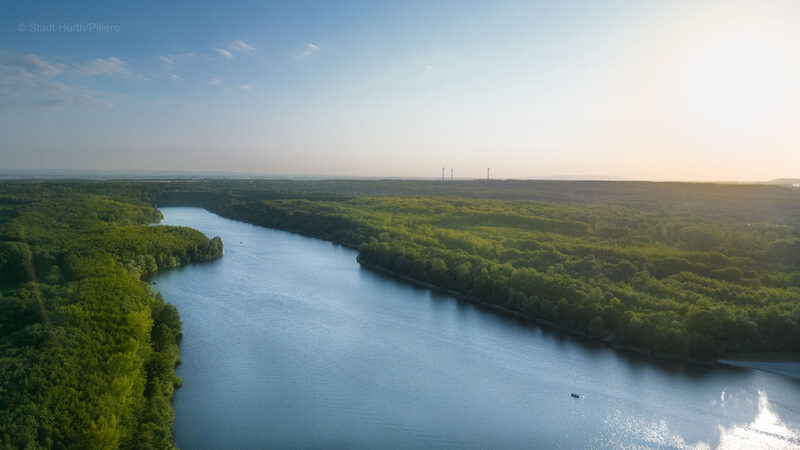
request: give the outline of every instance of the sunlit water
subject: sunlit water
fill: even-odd
[[[184,384],[175,395],[175,440],[181,448],[347,447],[368,448],[469,447],[473,448],[590,447],[800,448],[800,381],[785,376],[728,367],[704,367],[633,356],[491,313],[452,298],[402,283],[358,266],[355,252],[322,241],[225,219],[198,208],[162,208],[166,224],[191,226],[210,236],[221,235],[225,245],[224,257],[214,262],[190,265],[158,275],[156,289],[179,308],[184,325],[179,372]]]

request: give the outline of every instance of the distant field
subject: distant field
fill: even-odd
[[[447,196],[490,199],[609,204],[654,212],[660,211],[749,222],[768,222],[780,224],[800,225],[800,190],[783,185],[702,183],[667,183],[624,181],[495,180],[447,181],[410,180],[253,180],[198,179],[182,180],[122,181],[118,182],[98,181],[52,182],[51,186],[69,190],[76,188],[89,192],[134,198],[140,198],[143,192],[152,199],[163,203],[203,198],[204,202],[231,194],[238,198],[252,200],[307,197],[311,198],[365,196]],[[25,191],[40,181],[16,182],[0,183],[0,194],[17,190]]]
[[[800,190],[783,186],[698,183],[669,183],[610,181],[497,180],[455,181],[371,180],[332,180],[310,181],[275,180],[196,180],[171,183],[138,184],[160,201],[178,201],[196,195],[218,196],[224,192],[233,194],[237,197],[252,200],[307,197],[312,198],[361,196],[445,196],[490,199],[607,204],[654,212],[666,212],[747,222],[766,222],[795,225],[800,225]]]

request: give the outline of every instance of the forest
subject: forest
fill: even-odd
[[[800,352],[800,192],[781,186],[691,183],[490,181],[463,182],[338,180],[317,181],[210,180],[173,183],[148,192],[153,202],[203,206],[223,216],[313,236],[358,249],[361,262],[542,323],[643,353],[705,361],[742,352]]]
[[[358,250],[359,261],[365,266],[400,276],[521,317],[623,348],[654,355],[708,361],[730,354],[757,352],[800,352],[800,192],[783,186],[668,183],[476,181],[451,183],[426,181],[150,180],[144,181],[0,182],[0,444],[9,447],[160,447],[172,446],[170,395],[179,381],[172,370],[178,358],[179,315],[142,278],[158,270],[220,256],[221,242],[185,228],[145,226],[159,219],[158,206],[199,206],[226,217],[324,239]]]
[[[182,329],[177,309],[164,301],[144,279],[157,271],[196,261],[205,261],[221,256],[222,244],[219,238],[209,240],[202,233],[183,227],[147,226],[160,220],[160,211],[142,202],[122,202],[98,195],[73,192],[67,189],[29,185],[19,190],[1,189],[0,197],[0,448],[172,448],[173,411],[170,402],[174,388],[181,383],[173,370],[179,359],[177,341]]]
[[[728,354],[747,352],[800,351],[800,234],[795,226],[743,223],[606,206],[436,197],[361,197],[343,201],[293,199],[235,203],[219,210],[220,214],[254,223],[304,233],[358,249],[362,262],[543,322],[592,338],[640,351],[707,361]]]

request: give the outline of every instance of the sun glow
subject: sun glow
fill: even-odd
[[[749,3],[738,6],[713,6],[701,13],[682,16],[681,20],[665,19],[655,37],[634,44],[630,78],[625,80],[631,94],[619,100],[630,104],[626,131],[629,141],[619,139],[606,146],[611,154],[616,146],[628,145],[641,147],[639,162],[651,164],[649,176],[655,179],[668,179],[667,173],[680,173],[682,179],[707,180],[766,180],[780,176],[793,177],[800,163],[800,57],[800,29],[793,23],[791,11],[776,12],[777,6],[770,8]]]
[[[685,73],[686,91],[686,105],[694,120],[721,131],[733,131],[745,128],[755,130],[783,121],[794,105],[793,99],[797,93],[797,67],[793,60],[794,56],[786,44],[761,32],[727,33],[699,46],[690,59]]]

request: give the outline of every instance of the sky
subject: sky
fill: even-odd
[[[443,166],[458,178],[480,178],[490,166],[493,178],[568,176],[692,181],[763,181],[800,174],[800,1],[482,1],[423,1],[147,2],[32,0],[0,3],[0,169],[63,169],[243,172],[281,176],[438,177]]]

